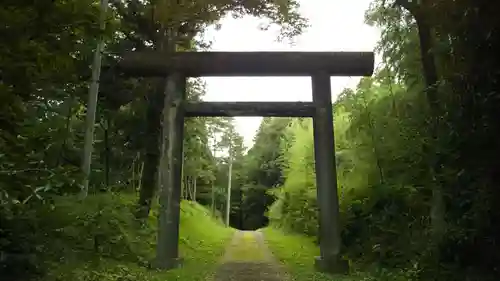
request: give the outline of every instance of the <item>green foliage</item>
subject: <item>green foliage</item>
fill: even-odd
[[[136,221],[132,213],[135,199],[133,195],[107,195],[91,196],[82,202],[73,197],[53,197],[50,204],[40,205],[35,212],[18,210],[15,217],[2,221],[3,231],[2,249],[10,253],[18,253],[26,256],[24,267],[16,267],[2,268],[2,274],[13,275],[26,272],[26,266],[35,267],[43,280],[151,280],[162,280],[166,278],[174,280],[202,280],[212,271],[232,233],[230,229],[225,228],[222,223],[214,220],[209,211],[194,202],[183,202],[181,208],[180,253],[185,259],[184,268],[167,273],[148,271],[147,266],[154,257],[156,238],[156,209],[144,225]],[[13,236],[17,233],[24,233],[21,237]],[[23,220],[23,225],[17,224],[18,220]],[[18,227],[14,230],[9,226]]]
[[[381,72],[373,78],[363,78],[355,91],[346,89],[335,104],[335,128],[337,168],[337,176],[340,192],[342,235],[344,254],[358,263],[383,268],[403,267],[410,266],[415,257],[426,254],[420,250],[426,247],[429,220],[427,199],[428,195],[423,187],[430,182],[427,177],[427,162],[421,146],[428,141],[422,128],[425,124],[426,114],[416,105],[421,104],[418,95],[404,94],[404,86],[387,80],[388,73]],[[270,209],[270,216],[273,224],[289,231],[306,234],[315,237],[317,233],[318,210],[316,200],[316,190],[312,130],[312,121],[294,120],[281,146],[283,150],[283,165],[286,179],[280,188],[272,191],[277,200]]]
[[[263,17],[282,27],[282,36],[298,35],[306,25],[305,19],[297,12],[298,4],[294,1],[243,1],[195,1],[188,5],[178,5],[177,1],[109,1],[111,8],[106,16],[106,31],[99,30],[99,1],[42,1],[31,3],[20,1],[3,1],[0,7],[0,15],[4,23],[0,29],[5,38],[0,47],[0,61],[2,68],[0,87],[0,211],[2,251],[22,257],[5,266],[2,253],[2,270],[16,271],[12,278],[24,278],[16,273],[45,274],[45,264],[62,257],[61,266],[93,258],[93,251],[99,253],[99,265],[88,265],[89,271],[77,273],[72,278],[92,279],[90,272],[107,272],[107,265],[113,258],[122,261],[141,263],[149,258],[152,241],[139,232],[139,224],[134,224],[124,208],[101,198],[101,193],[114,192],[125,193],[135,189],[147,190],[141,198],[147,207],[140,215],[147,220],[156,185],[160,124],[164,83],[155,79],[125,77],[117,71],[116,64],[123,52],[134,50],[154,49],[159,47],[158,26],[164,24],[180,25],[178,44],[180,50],[199,50],[207,47],[193,39],[209,25],[217,23],[222,17],[230,13]],[[90,181],[90,199],[82,203],[74,200],[73,195],[79,190],[82,179],[80,169],[87,95],[91,71],[91,59],[97,42],[101,37],[105,46],[97,112]],[[186,157],[185,173],[189,180],[198,184],[197,194],[209,193],[218,165],[208,147],[208,124],[205,118],[190,119],[186,125],[185,153]],[[200,100],[205,86],[197,79],[188,81],[188,100]],[[236,137],[234,147],[242,151],[241,138]],[[140,238],[137,246],[126,233]],[[62,247],[75,241],[69,252]],[[153,237],[153,229],[149,229],[148,237]],[[104,243],[103,236],[112,242]],[[116,215],[121,210],[124,216]],[[129,271],[122,267],[123,274]],[[208,240],[214,246],[215,240]],[[52,253],[54,257],[44,257]]]
[[[274,192],[278,199],[270,209],[270,216],[275,224],[297,231],[313,235],[316,232],[317,224],[315,219],[317,210],[316,202],[314,166],[313,137],[312,139],[312,124],[311,120],[294,120],[285,132],[285,135],[293,135],[293,142],[286,138],[283,139],[281,145],[283,149],[284,147],[282,160],[285,167],[284,174],[286,179],[283,186],[279,190]],[[299,200],[289,200],[296,197]]]
[[[0,3],[1,31],[4,38],[0,47],[0,62],[2,66],[0,86],[0,220],[1,276],[17,281],[37,277],[53,280],[166,280],[204,280],[218,256],[231,232],[212,220],[207,211],[192,203],[182,203],[181,250],[186,257],[186,268],[164,274],[146,270],[145,265],[152,259],[156,233],[154,217],[148,216],[156,185],[160,124],[164,84],[157,79],[123,77],[115,67],[123,52],[135,50],[157,49],[161,43],[158,32],[160,25],[171,24],[179,26],[178,50],[196,50],[206,48],[206,44],[195,40],[196,35],[228,14],[262,17],[282,27],[282,35],[286,37],[297,35],[306,27],[306,20],[298,13],[296,1],[193,1],[188,5],[179,5],[177,1],[110,1],[104,33],[99,27],[99,1],[8,1]],[[209,194],[217,172],[223,168],[211,153],[207,119],[196,118],[186,121],[184,182],[194,183],[196,194]],[[105,46],[96,119],[90,181],[90,197],[81,203],[74,198],[82,182],[80,170],[87,96],[91,71],[91,59],[97,42],[101,37]],[[241,181],[241,159],[244,150],[241,137],[233,134],[233,155],[237,160],[238,175],[234,181]],[[204,93],[204,85],[195,79],[188,81],[188,99],[198,101]],[[140,212],[131,206],[134,196],[125,194],[137,189],[141,189]],[[132,211],[145,220],[136,222]],[[210,205],[210,198],[200,198],[202,203]],[[189,199],[196,200],[192,194]]]
[[[183,203],[181,249],[187,258],[187,267],[165,274],[146,270],[144,266],[152,257],[155,231],[148,207],[141,225],[131,214],[133,197],[124,195],[132,189],[141,189],[141,205],[153,202],[157,170],[163,81],[123,77],[113,69],[122,52],[159,48],[158,30],[167,23],[179,27],[178,49],[196,50],[208,47],[194,39],[206,26],[216,23],[226,14],[261,16],[281,26],[283,36],[298,35],[307,25],[299,13],[297,1],[194,1],[181,7],[174,1],[112,1],[104,35],[98,28],[98,6],[96,1],[36,1],[32,3],[9,0],[0,4],[0,16],[5,23],[0,29],[5,39],[0,47],[1,80],[0,85],[0,245],[9,257],[1,263],[1,275],[24,280],[37,275],[52,280],[127,280],[204,279],[230,232],[212,220],[207,211],[192,203]],[[381,36],[377,49],[384,61],[373,77],[362,79],[356,89],[343,90],[334,106],[337,175],[340,193],[343,252],[358,269],[374,272],[364,280],[498,280],[500,223],[498,181],[499,128],[498,24],[494,1],[455,0],[410,2],[374,0],[366,15],[367,23],[380,28]],[[194,200],[193,192],[205,206],[213,203],[213,214],[225,208],[229,147],[234,170],[231,216],[232,224],[246,228],[259,228],[267,223],[267,215],[276,226],[313,237],[317,235],[317,210],[311,122],[303,119],[264,118],[252,147],[245,156],[241,137],[235,133],[230,119],[197,118],[187,121],[186,129],[184,169],[185,197]],[[79,170],[83,139],[85,107],[92,52],[102,34],[107,48],[104,55],[91,179],[91,196],[83,203],[72,197],[82,180]],[[310,263],[316,250],[307,237],[307,247],[298,249],[301,239],[288,240],[270,231],[269,238],[279,246],[276,251],[286,263],[303,270],[308,278],[324,278],[312,275]],[[431,111],[424,78],[429,74],[422,66],[421,39],[426,41],[438,72],[437,98],[440,105]],[[188,99],[200,100],[205,88],[197,79],[188,83]],[[439,217],[433,211],[439,204],[431,200],[436,190],[442,191],[443,209]],[[437,217],[444,219],[445,235],[436,239],[434,223]],[[217,135],[216,151],[209,143]],[[431,37],[422,37],[422,31],[429,31]]]
[[[282,27],[283,36],[293,36],[301,33],[306,26],[306,21],[298,12],[298,3],[294,1],[273,1],[265,3],[261,1],[212,1],[179,6],[175,1],[127,1],[109,1],[111,8],[106,16],[107,28],[103,34],[99,27],[99,4],[95,1],[39,1],[34,5],[16,1],[3,1],[0,10],[0,14],[5,23],[2,27],[2,34],[8,37],[0,49],[0,61],[2,65],[2,80],[0,84],[1,114],[0,142],[2,153],[1,193],[16,200],[23,200],[34,195],[34,190],[50,182],[51,186],[66,186],[50,189],[57,194],[75,192],[82,180],[78,174],[83,138],[86,95],[89,84],[91,59],[97,40],[103,35],[105,49],[102,74],[100,78],[100,101],[96,118],[97,122],[91,178],[91,192],[107,189],[120,189],[132,182],[134,187],[145,180],[153,188],[155,170],[146,166],[147,177],[138,176],[137,170],[148,157],[148,145],[158,147],[148,136],[158,136],[159,116],[162,102],[155,102],[154,92],[158,84],[154,79],[135,79],[124,77],[117,72],[115,67],[121,53],[127,51],[155,48],[158,43],[157,28],[159,23],[164,24],[166,19],[183,26],[178,44],[180,49],[196,50],[204,47],[202,43],[194,41],[194,37],[210,24],[214,24],[227,14],[232,13],[238,16],[249,15],[265,18]],[[205,120],[195,119],[186,128],[190,138],[194,133],[200,136],[201,144],[188,138],[186,145],[187,156],[192,159],[204,153],[199,165],[187,165],[192,177],[191,166],[199,166],[198,171],[215,165],[208,160],[206,143]],[[204,87],[197,79],[188,84],[189,99],[199,100],[204,92]],[[198,182],[205,183],[214,177],[212,172],[201,175]],[[159,17],[152,20],[152,8]],[[162,6],[173,9],[162,10]],[[25,176],[27,172],[31,173],[29,178]]]
[[[317,272],[314,267],[314,263],[315,257],[319,256],[319,249],[312,239],[307,236],[294,233],[290,233],[271,226],[262,230],[268,245],[273,254],[284,264],[287,270],[292,276],[294,280],[313,280],[324,281],[337,280],[341,281],[364,280],[355,275],[356,276],[332,276]]]
[[[65,111],[60,105],[65,96],[81,94],[80,87],[84,85],[80,79],[87,75],[85,66],[88,61],[86,57],[90,50],[86,39],[96,35],[95,22],[95,7],[88,1],[73,3],[65,1],[40,1],[33,5],[17,1],[4,1],[0,7],[0,15],[5,23],[2,27],[2,33],[9,40],[4,40],[0,49],[0,61],[2,65],[2,79],[0,83],[0,108],[2,124],[0,128],[0,147],[2,147],[2,171],[0,183],[0,192],[10,199],[23,201],[32,196],[45,186],[54,191],[61,192],[62,185],[70,188],[78,177],[75,169],[66,163],[59,163],[61,142],[52,140],[55,138],[59,140],[65,123]]]
[[[273,197],[267,193],[272,188],[280,185],[283,181],[282,160],[282,152],[280,149],[280,143],[286,129],[290,123],[290,118],[264,118],[256,134],[253,147],[248,151],[243,160],[243,165],[245,173],[244,194],[241,205],[244,215],[242,226],[245,229],[257,229],[268,224],[267,213],[268,207],[273,203]]]
[[[488,49],[499,42],[485,37],[497,25],[489,21],[493,16],[486,7],[471,1],[411,2],[410,13],[398,6],[405,1],[373,1],[366,15],[367,22],[382,29],[378,49],[384,62],[371,78],[362,78],[356,89],[346,89],[339,96],[334,109],[336,152],[344,255],[353,261],[358,269],[374,272],[367,280],[494,280],[499,275],[493,261],[499,258],[496,243],[498,235],[496,206],[498,202],[496,166],[487,155],[500,148],[486,139],[497,139],[498,123],[489,119],[494,115],[491,106],[498,104],[498,73],[485,80],[486,76],[472,71],[484,59],[489,74],[494,69],[488,56],[497,57]],[[316,206],[311,125],[301,120],[294,120],[282,143],[284,182],[281,187],[270,192],[277,199],[270,209],[272,223],[287,230],[313,236],[317,234],[317,210]],[[428,40],[439,73],[438,96],[439,106],[431,112],[423,78],[426,74],[422,66],[419,40]],[[419,36],[417,31],[422,20],[431,26],[432,39]],[[455,26],[449,24],[451,18],[465,11],[468,15]],[[440,219],[444,219],[444,236],[436,235],[436,223]],[[436,190],[442,190],[444,205],[434,199]],[[485,23],[484,30],[473,29],[472,21]],[[440,216],[435,211],[437,206],[443,207]],[[471,38],[475,38],[478,45],[473,46]],[[435,123],[437,127],[436,133],[431,130]]]

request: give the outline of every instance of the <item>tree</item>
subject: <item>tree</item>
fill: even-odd
[[[164,0],[153,5],[145,5],[137,10],[152,12],[143,12],[143,19],[132,19],[143,22],[153,12],[154,22],[145,21],[145,29],[141,30],[148,40],[153,43],[154,48],[161,48],[168,38],[157,32],[159,26],[175,26],[179,38],[172,43],[181,46],[185,49],[191,49],[195,35],[202,31],[207,26],[216,22],[226,14],[232,13],[236,16],[250,15],[269,18],[272,22],[281,26],[283,36],[288,37],[299,34],[306,26],[306,21],[297,13],[298,3],[294,1],[288,1],[287,3],[250,1],[242,3],[236,1],[229,4],[217,1],[209,2],[193,2],[188,5],[180,6],[171,1]],[[159,119],[160,113],[159,108],[151,107],[149,123],[151,127],[148,131],[151,146],[146,153],[148,157],[144,164],[143,180],[144,184],[141,198],[138,205],[137,218],[143,218],[147,216],[154,191],[154,185],[159,152],[156,148],[160,146],[156,142],[159,138]],[[159,99],[163,94],[165,81],[157,83],[154,96]]]
[[[268,221],[266,214],[267,209],[272,203],[273,197],[267,194],[266,191],[281,184],[283,179],[282,174],[282,151],[280,151],[281,140],[284,136],[284,132],[290,122],[290,118],[264,118],[260,126],[254,139],[254,144],[245,157],[244,164],[247,175],[245,181],[244,196],[242,204],[243,212],[245,216],[243,220],[244,229],[256,229],[266,225]]]
[[[89,183],[87,202],[93,202],[98,193],[127,193],[139,186],[141,194],[140,207],[136,212],[139,217],[147,216],[154,193],[158,145],[161,107],[154,107],[162,103],[164,82],[157,79],[139,79],[122,76],[115,68],[121,54],[127,51],[159,48],[157,26],[161,23],[171,23],[175,13],[175,24],[180,24],[180,38],[176,41],[179,50],[200,50],[207,46],[192,39],[207,26],[215,23],[223,16],[232,11],[239,16],[246,14],[266,16],[273,22],[283,25],[283,34],[298,33],[304,26],[304,19],[297,13],[295,3],[261,3],[257,1],[248,1],[242,4],[237,1],[194,2],[177,12],[152,8],[177,2],[154,3],[132,0],[112,0],[106,15],[106,29],[101,28],[99,5],[94,1],[59,1],[55,0],[28,4],[17,1],[4,1],[0,6],[0,13],[5,24],[0,28],[6,37],[0,50],[0,60],[2,64],[2,76],[0,84],[1,109],[0,144],[3,150],[0,178],[0,218],[2,225],[2,251],[20,253],[36,253],[37,259],[31,263],[42,268],[43,255],[38,252],[47,244],[41,240],[42,234],[32,231],[45,221],[39,219],[59,195],[70,202],[73,194],[77,194],[85,177]],[[189,181],[197,181],[197,193],[206,192],[208,183],[213,177],[216,169],[207,146],[206,119],[199,118],[188,121],[186,131],[199,137],[197,142],[190,138],[186,140]],[[95,47],[102,37],[105,50],[102,54],[102,68],[95,112],[95,122],[84,123],[85,105],[92,76],[92,56],[97,53]],[[94,142],[89,177],[81,168],[85,128],[94,128]],[[203,85],[193,80],[188,87],[190,98],[198,100],[203,93]],[[21,265],[11,270],[21,274],[27,266]],[[99,217],[103,212],[100,205],[98,213],[89,215]],[[154,9],[158,16],[152,20]],[[5,276],[17,276],[9,273]]]
[[[91,85],[89,89],[89,97],[87,107],[87,113],[85,133],[84,152],[82,164],[82,170],[85,176],[80,197],[83,199],[88,195],[88,189],[91,160],[93,145],[93,141],[95,117],[95,113],[97,105],[101,67],[101,57],[104,45],[104,38],[101,37],[98,41],[94,55],[92,67],[92,78]],[[108,6],[108,0],[101,0],[100,11],[101,12],[99,23],[101,30],[104,31],[106,19],[105,18]]]
[[[488,146],[488,154],[498,150],[498,144],[485,140],[497,135],[498,122],[492,122],[492,107],[498,105],[496,86],[499,74],[493,74],[492,47],[499,43],[490,36],[497,33],[498,23],[493,23],[493,7],[485,3],[465,1],[411,1],[410,11],[394,5],[394,1],[374,1],[366,15],[367,23],[381,28],[381,38],[377,48],[384,61],[373,77],[362,79],[357,88],[344,90],[335,105],[335,135],[338,154],[337,160],[345,254],[365,269],[377,264],[376,279],[424,280],[438,278],[442,280],[495,280],[498,275],[492,263],[480,258],[487,253],[489,261],[498,260],[497,248],[479,236],[495,241],[498,233],[492,223],[500,217],[493,209],[499,197],[495,187],[498,177],[492,174],[497,167],[483,151]],[[314,188],[312,161],[308,156],[310,152],[311,136],[310,128],[301,121],[294,121],[282,145],[285,176],[284,185],[272,192],[277,199],[270,209],[271,223],[298,232],[316,236],[316,222],[315,198],[309,195]],[[486,67],[484,71],[475,68],[480,60]],[[405,268],[395,272],[392,268]]]

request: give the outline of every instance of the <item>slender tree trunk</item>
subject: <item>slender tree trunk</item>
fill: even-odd
[[[194,196],[193,193],[193,181],[191,176],[189,177],[188,178],[188,183],[187,187],[188,195],[188,200],[193,201]]]
[[[144,169],[144,161],[139,158],[137,159],[141,162],[140,163],[138,174],[138,180],[137,189],[140,190],[142,186],[142,177]]]
[[[139,185],[139,181],[140,177],[139,174],[141,171],[141,164],[142,162],[140,157],[140,153],[139,151],[133,161],[132,166],[132,190],[134,191],[138,191]]]
[[[196,195],[197,189],[197,185],[196,180],[197,182],[197,177],[195,176],[193,180],[193,201],[196,202]]]
[[[182,181],[181,186],[181,199],[186,199],[187,197],[185,194],[187,187],[187,176],[185,176],[185,159],[183,156],[182,160],[182,164],[181,177]]]
[[[181,197],[183,200],[187,200],[188,198],[188,191],[187,193],[188,187],[188,177],[183,177],[183,180],[181,193]]]
[[[216,207],[215,196],[215,181],[216,180],[212,181],[211,190],[211,200],[212,212],[215,216]],[[216,135],[214,132],[214,138],[213,151],[213,155],[215,162],[216,160]],[[217,177],[217,165],[216,163],[216,169],[215,174]]]
[[[87,108],[85,131],[84,150],[82,162],[82,169],[84,176],[83,186],[79,196],[81,200],[84,199],[88,196],[89,181],[91,165],[91,160],[93,147],[94,129],[96,111],[99,87],[99,80],[101,69],[101,57],[104,47],[104,40],[101,35],[94,54],[94,58],[92,68],[92,80],[89,93]],[[105,30],[105,17],[109,0],[101,0],[100,30]]]
[[[239,212],[240,228],[244,230],[245,228],[244,222],[243,209],[243,191],[240,185],[239,191],[240,195],[239,204]]]
[[[194,200],[194,196],[193,191],[194,191],[193,184],[193,179],[192,175],[189,179],[189,184],[190,196],[190,200],[192,201]]]
[[[109,189],[110,181],[110,156],[111,150],[110,152],[109,137],[109,128],[110,124],[109,119],[109,115],[107,115],[106,118],[105,123],[104,134],[105,154],[105,183],[106,189]]]
[[[211,189],[211,201],[212,213],[215,214],[216,207],[215,204],[216,203],[215,200],[215,186],[214,182],[212,182]]]
[[[184,176],[180,177],[182,178],[181,187],[181,199],[185,199],[185,188],[186,180]]]
[[[134,159],[131,166],[132,170],[132,177],[131,186],[132,190],[136,191],[136,163],[137,159],[135,157]]]
[[[226,207],[226,225],[228,228],[230,221],[231,199],[232,177],[232,160],[231,149],[231,145],[230,143],[229,152],[229,161],[228,180],[227,196]]]

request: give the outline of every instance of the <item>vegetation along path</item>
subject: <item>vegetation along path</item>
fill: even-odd
[[[230,281],[234,280],[243,281],[278,281],[291,280],[281,265],[276,261],[264,242],[263,233],[256,231],[239,231],[235,233],[231,242],[228,246],[225,254],[215,276],[215,281]]]

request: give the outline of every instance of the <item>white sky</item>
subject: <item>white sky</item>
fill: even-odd
[[[213,42],[212,50],[217,51],[373,51],[379,36],[379,31],[364,24],[364,14],[371,0],[301,0],[301,12],[309,21],[310,27],[305,33],[296,39],[293,46],[285,42],[281,43],[276,41],[277,30],[262,31],[258,29],[261,20],[250,17],[235,19],[228,17],[222,20],[222,30],[208,30],[204,38]],[[207,85],[204,101],[311,101],[312,97],[309,77],[222,77],[204,78]],[[251,147],[254,135],[260,124],[261,117],[236,117],[236,129],[245,138],[245,146]],[[355,87],[361,77],[332,77],[332,96],[334,100],[344,87]]]

